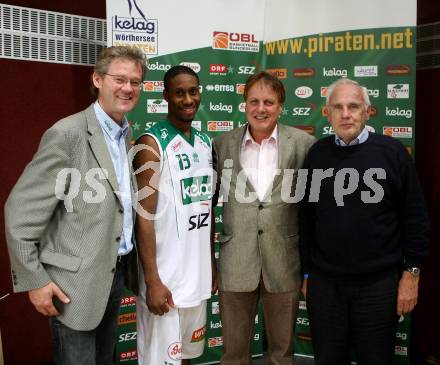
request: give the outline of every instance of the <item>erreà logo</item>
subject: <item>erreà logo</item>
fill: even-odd
[[[203,201],[211,199],[212,195],[212,184],[211,177],[207,175],[203,176],[199,176],[187,178],[181,180],[181,192],[183,205],[187,205],[194,202]]]

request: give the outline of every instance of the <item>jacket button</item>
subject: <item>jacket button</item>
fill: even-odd
[[[124,211],[121,207],[120,209],[119,207],[118,212],[122,214]]]
[[[116,272],[116,268],[112,268],[111,272],[114,273]]]
[[[116,236],[116,241],[119,242],[120,242],[121,238],[119,235],[117,238]]]
[[[263,205],[259,205],[258,209],[261,210],[263,209]]]
[[[258,230],[258,235],[261,235],[263,232],[263,230],[261,229]]]

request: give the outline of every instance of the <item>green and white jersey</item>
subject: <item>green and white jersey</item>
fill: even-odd
[[[179,307],[191,307],[199,305],[201,301],[211,296],[211,271],[210,244],[213,184],[212,153],[211,140],[207,135],[191,128],[191,135],[189,139],[168,120],[161,120],[145,133],[155,139],[160,151],[160,172],[158,188],[158,201],[154,225],[156,237],[156,257],[160,278],[172,293],[174,302]],[[139,281],[144,284],[144,279]]]

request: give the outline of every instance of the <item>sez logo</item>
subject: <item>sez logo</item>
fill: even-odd
[[[254,34],[246,33],[226,32],[218,31],[214,31],[213,38],[212,49],[229,50],[251,52],[259,52],[259,43],[256,39]]]
[[[118,342],[121,343],[121,342],[134,341],[137,339],[137,332],[129,332],[127,333],[123,333],[119,335]]]

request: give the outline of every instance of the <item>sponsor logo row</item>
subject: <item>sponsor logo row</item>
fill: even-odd
[[[175,360],[180,359],[181,353],[181,343],[174,343],[169,346],[168,351],[168,355],[171,359]],[[135,349],[122,352],[119,355],[120,361],[123,362],[137,359],[137,350]],[[208,347],[211,348],[215,347],[219,347],[223,345],[223,336],[214,337],[208,338]],[[395,351],[396,355],[407,356],[407,347],[400,345],[395,345]],[[310,326],[307,318],[297,317],[297,325]],[[396,337],[406,340],[407,336],[406,333],[401,334],[397,332]],[[259,334],[254,334],[254,340],[257,341],[259,340]],[[301,340],[310,340],[309,336],[306,338],[301,338],[303,336],[299,336]],[[204,338],[206,330],[203,334],[203,338]]]
[[[313,77],[317,75],[320,75],[324,77],[349,77],[349,69],[329,66],[321,68],[323,69],[318,69],[310,67],[302,68],[296,68],[289,70],[286,68],[271,68],[266,70],[275,76],[281,79],[285,79],[289,76],[289,72],[291,72],[291,76],[295,78],[304,78]],[[353,77],[378,77],[380,73],[378,65],[360,65],[353,67]],[[386,65],[384,72],[386,76],[403,76],[411,74],[411,65]]]
[[[243,94],[245,85],[244,83],[238,83],[234,84],[208,84],[203,87],[201,84],[199,87],[201,93],[204,89],[208,92],[227,92],[232,93]],[[164,92],[164,82],[159,80],[155,81],[143,81],[143,92]]]
[[[289,108],[284,108],[282,114],[284,116],[290,115],[295,116],[310,116],[318,109],[315,103],[306,103],[305,106]],[[147,99],[147,112],[151,114],[166,114],[168,111],[168,103],[163,99]],[[385,106],[384,116],[391,118],[400,118],[411,119],[413,116],[413,110],[397,107],[391,108],[393,107]],[[222,112],[232,114],[234,108],[232,104],[208,102],[209,112]],[[372,105],[371,108],[370,117],[377,117],[379,114],[378,108]],[[244,113],[246,104],[243,102],[237,105],[238,112]],[[322,106],[320,110],[323,117],[327,117],[327,107]],[[201,126],[200,121],[193,121],[193,127],[199,130]],[[147,129],[153,125],[152,122],[147,122],[146,127]]]
[[[319,69],[311,67],[287,69],[282,67],[278,68],[269,68],[265,70],[280,79],[285,79],[290,76],[294,78],[305,78],[317,76],[330,77],[346,77],[350,76],[357,77],[377,77],[383,74],[390,76],[403,76],[410,75],[412,71],[412,66],[407,64],[402,65],[386,65],[382,71],[378,65],[356,65],[351,69],[332,66],[325,66]],[[235,74],[238,75],[251,75],[259,70],[259,64],[255,62],[254,65],[235,65],[219,63],[211,63],[207,69],[208,75],[218,75],[223,76]],[[149,71],[163,71],[165,72],[171,68],[172,64],[164,64],[157,61],[148,65]],[[184,61],[179,64],[191,68],[194,72],[199,73],[203,70],[199,62],[190,62]]]
[[[166,114],[168,111],[168,102],[164,99],[147,99],[147,112],[154,114]],[[214,103],[210,101],[208,105],[209,111],[214,112],[225,112],[231,114],[233,111],[233,105],[220,102],[218,103]],[[245,103],[243,102],[238,105],[238,111],[245,113]]]
[[[211,337],[207,339],[208,346],[209,348],[223,346],[223,337],[221,336],[217,336],[219,337]],[[260,335],[261,334],[257,333],[255,334],[254,335],[254,341],[258,341],[260,339]]]
[[[206,121],[207,128],[205,129],[209,132],[225,132],[233,130],[235,124],[238,128],[246,124],[245,122],[241,121],[234,123],[234,121]],[[413,128],[406,126],[384,126],[381,132],[385,135],[397,138],[413,138]],[[316,135],[316,131],[314,126],[306,125],[296,125],[295,127],[303,130],[312,135]],[[333,127],[329,126],[324,126],[322,131],[322,135],[331,135],[335,134]],[[201,131],[202,129],[202,121],[193,121],[192,125],[196,130]],[[145,128],[146,130],[152,127],[156,122],[145,122]],[[370,126],[366,127],[372,132],[376,132],[375,129]],[[129,300],[128,298],[125,299]]]
[[[233,74],[242,75],[251,75],[255,73],[259,68],[258,63],[254,66],[250,65],[242,65],[234,66],[236,65],[216,64],[210,64],[207,72],[211,75],[229,75]],[[149,63],[147,67],[149,71],[161,71],[166,72],[174,65],[162,63],[158,61],[154,61],[156,62]],[[197,62],[190,62],[184,61],[179,64],[185,66],[186,66],[192,69],[194,72],[199,73],[202,71],[202,66]]]
[[[387,99],[409,99],[409,92],[410,88],[409,84],[387,84]],[[296,96],[302,98],[306,98],[310,97],[313,93],[312,89],[306,86],[300,86],[295,91]],[[368,94],[370,97],[377,98],[381,95],[379,89],[367,89]],[[322,86],[320,89],[320,94],[323,98],[327,97],[328,86]]]
[[[208,84],[204,86],[202,85],[199,86],[201,93],[204,89],[207,92],[235,93],[240,95],[244,93],[245,83],[237,83],[235,84]],[[409,99],[409,84],[387,84],[387,99]],[[164,84],[163,81],[143,81],[143,92],[163,92],[164,88]],[[299,86],[294,89],[294,93],[298,98],[305,99],[309,98],[314,94],[314,90],[308,86]],[[380,89],[367,89],[369,97],[378,98],[380,95]],[[320,89],[320,96],[323,98],[327,97],[328,86],[322,86]]]
[[[384,135],[396,138],[403,138],[405,139],[413,137],[413,128],[404,126],[384,126],[382,129],[383,136]],[[333,127],[329,126],[325,126],[322,131],[322,135],[334,135],[335,133]],[[308,128],[307,132],[314,135],[315,129],[311,126],[303,126],[306,128],[301,128],[302,126],[298,128],[303,129]],[[371,132],[375,132],[374,128],[367,126],[367,127]],[[310,128],[312,133],[309,132]]]

